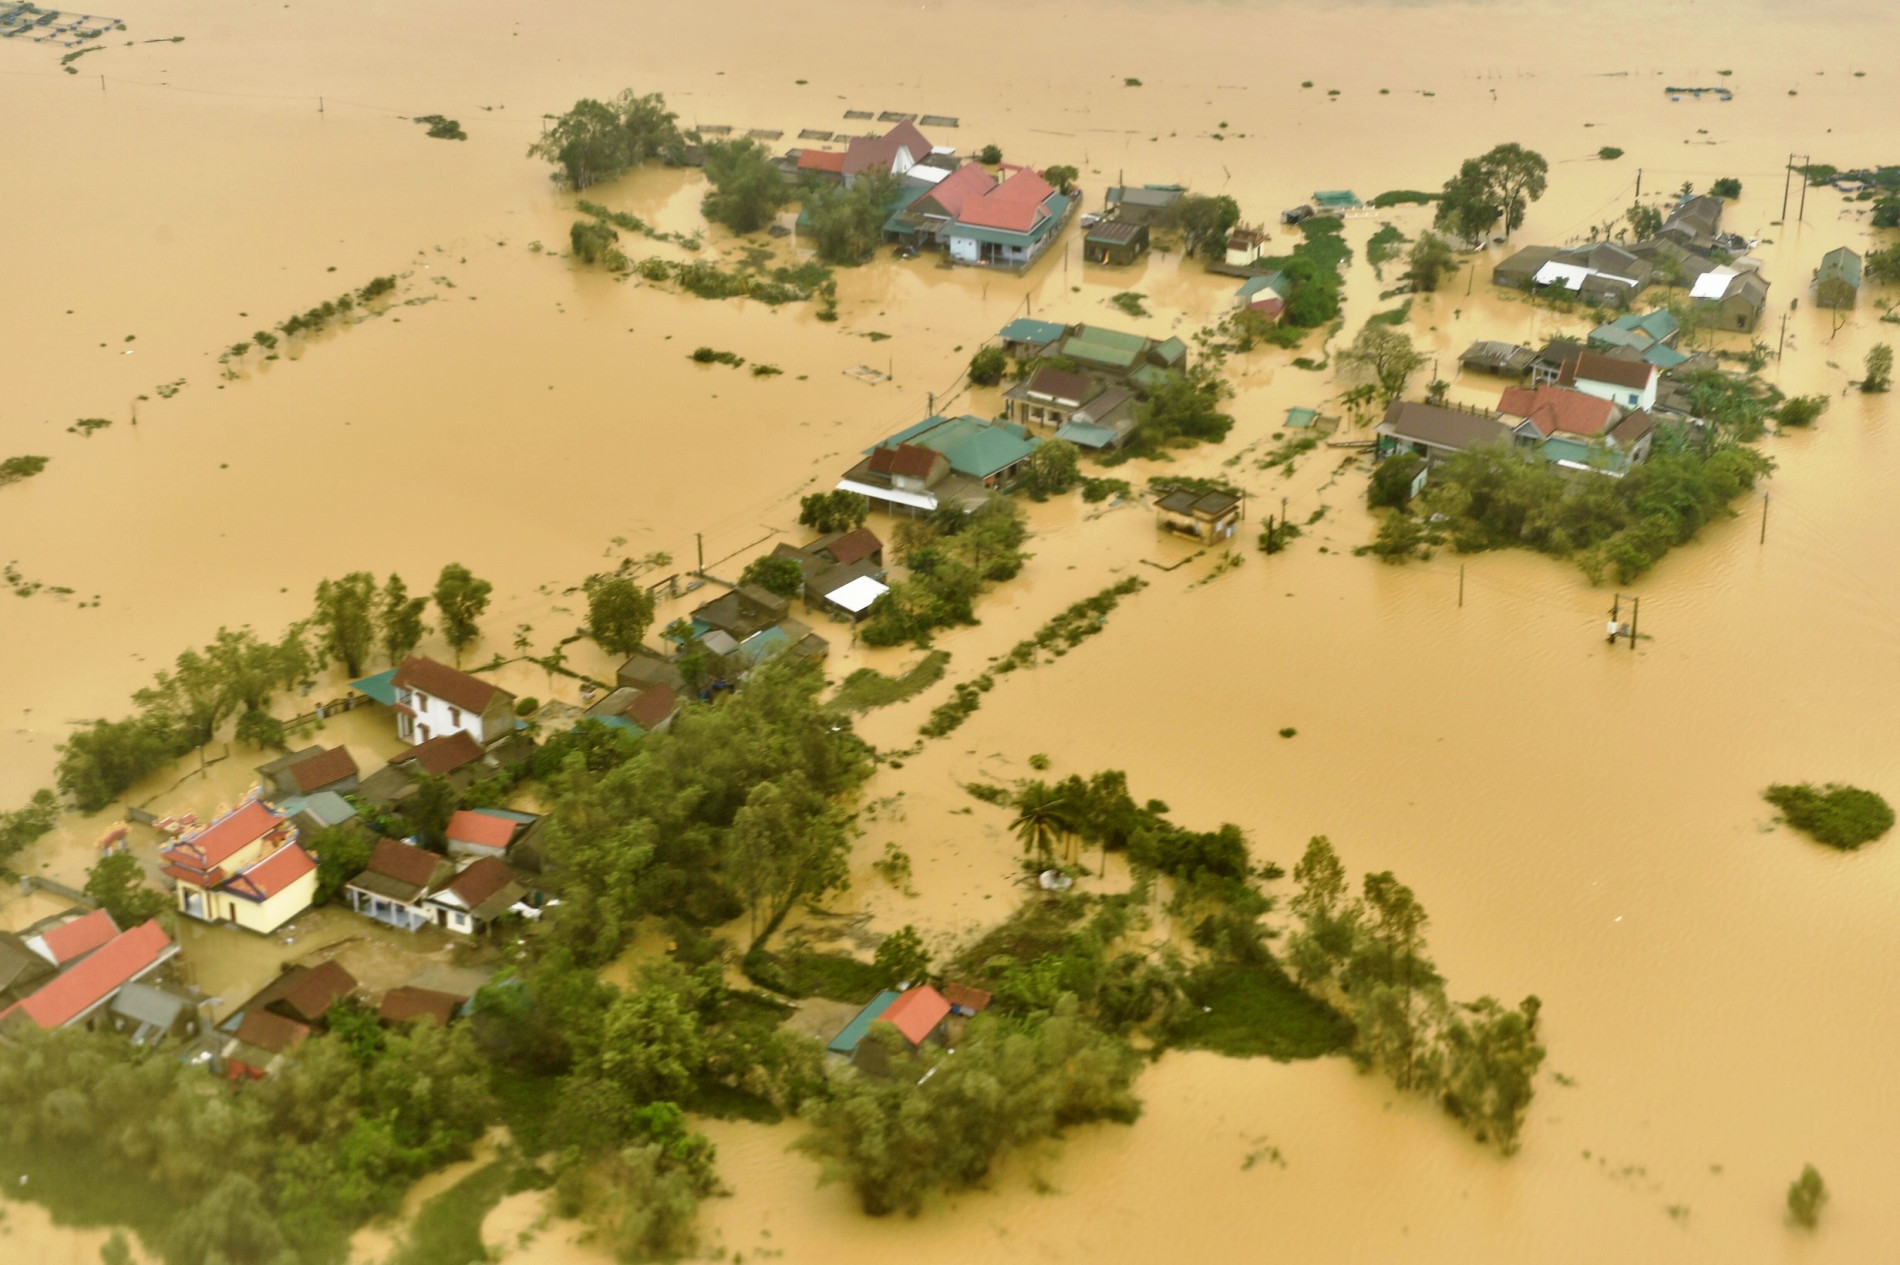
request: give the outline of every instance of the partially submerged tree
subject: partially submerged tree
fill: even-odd
[[[463,650],[478,638],[480,617],[487,607],[492,589],[492,583],[475,577],[465,566],[452,562],[442,568],[432,595],[442,620],[442,633],[456,653],[458,664]]]
[[[1024,463],[1020,484],[1027,494],[1037,501],[1071,490],[1080,479],[1079,451],[1074,444],[1062,439],[1050,439],[1037,448]]]
[[[975,386],[994,386],[1000,383],[1008,367],[1008,354],[1002,346],[984,346],[972,355],[968,369],[969,380]]]
[[[1406,277],[1418,292],[1435,292],[1446,274],[1456,269],[1456,258],[1452,246],[1443,236],[1429,232],[1422,232],[1409,253]]]
[[[1547,183],[1548,163],[1541,155],[1515,143],[1500,144],[1478,158],[1465,160],[1457,174],[1445,184],[1434,222],[1469,243],[1481,242],[1500,221],[1504,224],[1506,237],[1522,224],[1529,204],[1542,197]]]
[[[588,635],[605,650],[614,655],[629,656],[639,650],[655,616],[654,597],[636,577],[622,573],[603,573],[588,577],[583,586],[588,606]]]
[[[581,99],[570,111],[559,117],[542,137],[530,145],[528,153],[556,164],[560,176],[575,190],[583,190],[593,184],[621,175],[631,164],[627,133],[620,116],[611,106],[593,99]]]
[[[777,211],[794,196],[763,144],[749,138],[712,143],[706,150],[706,176],[713,188],[702,200],[702,214],[738,234],[752,233],[770,223]]]
[[[840,489],[810,494],[801,498],[799,524],[822,534],[849,531],[863,525],[868,517],[870,506],[869,499],[862,494]]]
[[[1227,237],[1241,217],[1238,203],[1229,195],[1186,194],[1176,200],[1163,212],[1161,224],[1180,233],[1184,250],[1189,254],[1202,253],[1214,258],[1224,254]]]
[[[1410,337],[1389,324],[1368,322],[1359,332],[1351,346],[1339,353],[1339,358],[1369,376],[1384,401],[1388,404],[1403,394],[1408,378],[1425,364],[1426,357],[1415,348]]]
[[[897,177],[881,167],[861,173],[849,188],[829,181],[810,185],[805,195],[805,217],[811,223],[807,234],[824,263],[856,266],[871,257],[882,238],[884,225],[901,185]]]
[[[1890,389],[1893,369],[1893,352],[1890,345],[1881,343],[1869,350],[1864,363],[1864,376],[1861,383],[1861,389],[1866,392],[1884,392]]]
[[[391,664],[399,664],[419,645],[427,629],[422,617],[429,601],[425,596],[410,597],[405,584],[397,574],[391,573],[382,591],[377,618],[377,631],[384,651]]]
[[[322,661],[340,661],[349,677],[359,676],[367,664],[376,636],[376,583],[371,572],[361,571],[347,574],[340,580],[321,580],[315,593],[315,610],[310,623],[318,636],[317,649]]]
[[[750,562],[740,576],[741,585],[754,585],[783,597],[790,598],[797,596],[804,584],[803,569],[796,558],[770,555],[763,555]]]

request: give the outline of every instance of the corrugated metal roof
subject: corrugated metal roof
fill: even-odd
[[[1060,323],[1025,317],[1012,320],[999,331],[998,337],[1004,341],[1043,344],[1048,344],[1064,337],[1068,328]]]
[[[393,668],[352,682],[351,688],[385,705],[393,705],[397,699],[393,679],[398,669]]]
[[[870,1028],[899,997],[899,993],[892,989],[880,993],[849,1022],[826,1047],[830,1052],[848,1056],[853,1053]]]

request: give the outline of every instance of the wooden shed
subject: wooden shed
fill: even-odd
[[[1150,232],[1147,225],[1116,219],[1107,219],[1099,222],[1089,229],[1084,241],[1085,259],[1090,262],[1119,265],[1131,264],[1148,249]]]

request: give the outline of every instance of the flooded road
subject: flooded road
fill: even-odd
[[[628,86],[663,92],[685,122],[838,129],[845,108],[939,112],[962,120],[944,142],[1081,167],[1090,210],[1116,178],[1229,192],[1259,221],[1323,188],[1436,189],[1463,158],[1514,139],[1550,157],[1550,190],[1515,239],[1562,242],[1653,190],[1741,178],[1724,226],[1764,241],[1769,345],[1824,251],[1868,240],[1864,217],[1832,191],[1809,191],[1804,223],[1775,226],[1789,151],[1840,165],[1891,162],[1900,88],[1874,52],[1894,47],[1900,18],[1886,4],[1544,7],[1443,4],[894,5],[848,0],[816,22],[753,3],[634,13],[603,2],[533,10],[430,4],[232,12],[202,4],[127,6],[128,38],[187,37],[93,54],[66,76],[46,48],[0,46],[1,130],[1,452],[51,455],[45,474],[0,490],[0,560],[74,595],[9,598],[0,610],[0,804],[43,785],[70,720],[118,713],[155,667],[228,624],[273,631],[304,612],[317,579],[364,567],[422,584],[451,559],[496,582],[482,658],[529,624],[539,653],[579,622],[565,588],[624,553],[663,550],[723,574],[794,528],[796,496],[832,481],[859,449],[937,406],[988,412],[995,393],[942,400],[975,346],[1016,313],[1185,334],[1227,310],[1233,286],[1168,257],[1113,271],[1054,254],[1022,278],[889,262],[840,274],[840,317],[692,298],[578,269],[556,254],[574,214],[524,150],[544,113]],[[1264,1260],[1878,1260],[1900,1238],[1896,994],[1896,842],[1841,857],[1770,826],[1769,781],[1838,779],[1900,795],[1890,700],[1900,689],[1900,507],[1886,490],[1900,472],[1891,402],[1841,392],[1873,342],[1900,340],[1868,294],[1842,327],[1801,302],[1771,381],[1833,402],[1815,430],[1764,441],[1779,468],[1764,546],[1755,502],[1644,577],[1641,648],[1603,646],[1608,598],[1565,563],[1517,554],[1462,559],[1447,555],[1395,569],[1350,554],[1373,530],[1342,452],[1308,453],[1290,476],[1254,468],[1291,405],[1321,406],[1344,385],[1270,350],[1229,362],[1237,427],[1224,446],[1118,472],[1223,475],[1249,490],[1248,543],[1266,511],[1327,515],[1287,552],[1223,573],[1157,533],[1144,507],[1033,506],[1035,559],[979,607],[984,624],[942,637],[958,682],[1072,601],[1134,572],[1151,582],[1070,656],[1002,681],[966,725],[869,788],[903,807],[868,824],[848,905],[946,944],[1008,909],[1015,844],[961,782],[1026,776],[1031,752],[1049,753],[1055,775],[1118,767],[1186,825],[1243,824],[1259,856],[1290,864],[1312,833],[1328,833],[1354,871],[1395,869],[1433,915],[1431,946],[1457,997],[1540,995],[1550,1055],[1521,1155],[1499,1162],[1434,1112],[1335,1061],[1289,1066],[1171,1054],[1143,1077],[1140,1124],[1081,1131],[1031,1179],[1028,1163],[917,1221],[869,1222],[786,1146],[798,1128],[712,1124],[731,1198],[707,1206],[716,1243],[803,1259],[1147,1261],[1258,1244]],[[1589,325],[1489,292],[1493,249],[1443,294],[1418,300],[1407,328],[1444,365],[1476,337],[1537,341]],[[387,272],[404,276],[390,312],[222,381],[216,353],[258,328]],[[589,193],[673,231],[699,229],[697,176],[649,170]],[[1382,302],[1362,248],[1382,218],[1415,235],[1426,209],[1349,221],[1348,338]],[[1782,1225],[1784,1187],[1810,1161],[1835,1193],[1812,1243]],[[97,1243],[8,1204],[10,1236],[51,1260],[91,1258]],[[60,831],[22,861],[70,877],[112,812]],[[864,720],[880,747],[905,748],[947,684]],[[912,854],[914,899],[868,869],[888,840]],[[204,810],[242,790],[243,754],[199,783]],[[688,360],[700,344],[781,367],[775,378]],[[834,668],[902,666],[909,651],[858,652],[834,634]],[[403,114],[458,117],[468,142],[431,142]],[[1671,103],[1662,86],[1721,82],[1736,100]],[[578,1250],[550,1231],[510,1259],[562,1259]],[[1156,315],[1133,323],[1106,302],[1132,289]],[[1462,376],[1453,395],[1489,404],[1497,384]]]

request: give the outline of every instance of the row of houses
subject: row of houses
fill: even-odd
[[[1723,199],[1705,194],[1680,201],[1654,237],[1627,246],[1601,241],[1573,247],[1526,246],[1496,265],[1492,280],[1499,286],[1527,290],[1558,289],[1599,306],[1626,308],[1649,286],[1663,281],[1686,288],[1692,301],[1713,328],[1742,332],[1755,330],[1766,308],[1769,283],[1760,275],[1760,262],[1745,256],[1752,245],[1747,239],[1720,231]]]
[[[180,982],[171,968],[180,950],[155,919],[123,932],[105,909],[59,915],[20,934],[0,931],[0,1035],[23,1026],[43,1029],[78,1028],[116,1032],[142,1046],[173,1038],[192,1039],[201,1034],[203,999]]]
[[[1583,349],[1562,366],[1555,381],[1505,387],[1493,409],[1475,409],[1430,402],[1394,401],[1377,428],[1376,451],[1381,457],[1408,450],[1426,459],[1427,465],[1454,453],[1481,446],[1510,446],[1567,469],[1619,476],[1649,457],[1658,423],[1655,411],[1660,372],[1646,361],[1615,358]]]

